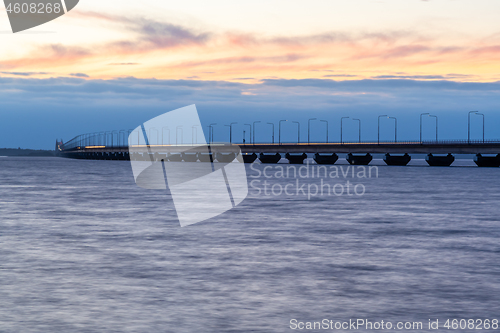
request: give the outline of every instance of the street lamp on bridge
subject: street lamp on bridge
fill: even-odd
[[[197,126],[199,125],[193,125],[192,128],[192,143],[190,144],[194,145],[197,144]]]
[[[397,142],[397,118],[395,117],[387,117],[390,119],[394,119],[395,121],[395,142]]]
[[[159,134],[158,130],[154,127],[151,127],[150,129],[149,127],[148,143],[150,145],[152,145],[152,139],[151,130],[156,131],[157,135],[156,145],[157,144],[158,146],[159,142],[158,143],[159,139]]]
[[[213,126],[216,125],[217,125],[217,123],[213,123],[208,126],[209,128],[209,142],[213,143],[214,133],[213,133],[214,131]]]
[[[121,145],[121,140],[120,142],[121,134],[122,132],[123,134],[123,146],[127,146],[126,142],[127,140],[126,141],[127,135],[127,130],[120,130],[119,133],[119,145]]]
[[[343,141],[343,119],[347,119],[351,117],[341,117],[340,130],[340,142],[342,145]]]
[[[168,145],[170,145],[170,129],[166,126],[164,127],[162,127],[162,145],[164,145],[164,134],[165,128],[168,132]]]
[[[470,127],[471,123],[470,115],[473,113],[477,115],[479,115],[483,117],[483,144],[485,140],[485,118],[484,114],[480,113],[478,112],[480,111],[470,111],[468,114],[468,143],[470,144],[470,136],[471,131]]]
[[[484,144],[485,140],[485,118],[484,114],[480,113],[476,113],[474,114],[479,115],[483,117],[483,124],[482,133],[483,131],[482,141]]]
[[[249,126],[250,129],[249,134],[250,143],[252,143],[252,124],[244,124],[245,126]],[[243,131],[244,135],[243,136],[243,143],[245,143],[245,131]]]
[[[237,122],[233,122],[228,125],[224,125],[224,126],[228,126],[230,129],[230,136],[229,138],[231,139],[229,140],[231,144],[232,142],[232,126],[233,124],[237,124]]]
[[[318,118],[310,118],[308,121],[308,144],[310,144],[310,122],[311,120],[315,120]]]
[[[436,143],[438,140],[438,117],[434,115],[429,115],[429,117],[435,117],[436,119],[436,131],[435,129],[436,135]]]
[[[289,121],[287,120],[280,120],[279,123],[279,145],[281,145],[281,123],[284,122]]]
[[[321,122],[325,122],[326,124],[326,142],[327,144],[329,140],[328,139],[328,126],[329,128],[328,123],[328,121],[326,120],[320,120]]]
[[[379,115],[378,118],[378,138],[377,143],[380,144],[380,118],[383,117],[389,117],[386,115]]]
[[[420,115],[420,142],[422,145],[422,127],[423,129],[422,122],[422,116],[427,115],[430,117],[435,117],[436,119],[436,142],[438,138],[438,117],[434,115],[430,115],[430,113],[423,113],[421,114]]]
[[[114,133],[116,133],[117,137],[117,141],[119,142],[119,132],[118,130],[114,130],[112,131],[111,132],[111,146],[114,147]],[[117,144],[119,145],[119,143]]]
[[[253,124],[253,144],[255,144],[255,127],[256,123],[261,123],[261,121],[254,121]],[[274,123],[273,125],[273,142],[274,140]]]
[[[274,144],[275,127],[274,123],[267,122],[269,123],[266,123],[272,125],[272,143]],[[254,138],[255,140],[255,137]],[[254,143],[255,145],[255,142]]]
[[[358,121],[358,142],[361,143],[361,120],[359,119],[353,118],[353,120]]]
[[[178,145],[178,131],[180,128],[181,132],[181,144],[183,144],[183,130],[182,125],[178,125],[176,128],[176,145]]]
[[[300,142],[300,122],[296,121],[292,121],[293,123],[297,123],[298,125],[298,145]]]

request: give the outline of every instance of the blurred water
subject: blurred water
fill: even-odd
[[[364,196],[322,196],[307,200],[302,196],[260,196],[248,198],[238,207],[214,219],[181,229],[167,193],[139,188],[134,183],[129,163],[122,161],[93,161],[52,158],[9,158],[0,159],[0,332],[290,332],[290,320],[319,321],[326,318],[336,321],[364,318],[374,321],[423,321],[451,318],[500,318],[500,200],[499,169],[479,169],[467,160],[455,162],[460,167],[440,168],[425,167],[425,161],[412,161],[413,167],[379,167],[379,178],[361,180],[367,189]],[[292,179],[270,179],[270,183],[289,183]],[[256,171],[248,169],[249,175],[256,175]]]

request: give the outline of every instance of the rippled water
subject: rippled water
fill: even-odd
[[[290,320],[319,321],[326,318],[336,321],[364,318],[374,321],[422,321],[426,326],[429,319],[466,318],[500,318],[500,169],[479,169],[469,161],[456,161],[461,167],[439,168],[424,167],[424,161],[412,161],[413,167],[379,167],[379,177],[353,181],[364,184],[367,192],[362,196],[317,196],[308,200],[303,196],[251,196],[236,208],[208,221],[184,228],[180,228],[169,195],[162,191],[141,189],[135,185],[129,163],[122,161],[88,161],[53,158],[8,158],[0,159],[0,332],[290,332]],[[273,179],[269,183],[286,185],[295,179]],[[345,180],[325,179],[332,184]],[[308,184],[319,179],[302,179]],[[254,176],[259,172],[248,169],[249,174]]]

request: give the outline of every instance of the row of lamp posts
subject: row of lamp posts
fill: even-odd
[[[128,134],[128,137],[133,130],[114,130],[116,131],[97,132],[80,136],[79,141],[85,145],[107,145],[109,136],[111,139],[110,146],[114,146],[115,133],[119,146],[121,143],[122,133],[124,143]],[[471,125],[471,115],[477,115],[482,116],[483,123],[482,136],[482,141],[485,142],[485,115],[476,111],[470,111],[468,114],[468,143],[470,143]],[[422,144],[423,116],[426,116],[435,118],[436,130],[435,128],[436,142],[438,141],[438,117],[429,113],[422,113],[420,116],[420,141]],[[382,118],[394,119],[395,124],[394,141],[397,142],[397,118],[386,115],[379,115],[378,120],[377,143],[380,144],[380,122]],[[255,121],[251,124],[243,124],[249,127],[249,142],[255,144],[255,132],[256,124],[262,121]],[[218,123],[212,123],[208,125],[209,131],[208,136],[209,142],[214,142],[214,127]],[[168,132],[168,140],[167,144],[170,145],[170,129],[164,126],[161,131],[161,141],[163,146],[165,144],[164,137],[164,133]],[[179,130],[181,133],[181,140],[180,144],[183,144],[183,130],[182,126],[176,126],[176,145],[179,144],[178,137]],[[361,143],[361,120],[356,118],[350,118],[358,123],[358,142]],[[340,143],[343,144],[343,120],[351,117],[341,117],[340,126]],[[159,144],[159,130],[153,127],[149,129],[149,141],[152,137],[152,131],[156,132],[156,140]],[[278,143],[281,144],[281,123],[290,121],[285,119],[279,120],[278,137]],[[197,130],[196,125],[192,127],[192,142],[197,142]],[[233,125],[238,122],[233,122],[228,125],[223,125],[229,127],[229,134],[230,144],[232,141]],[[272,128],[272,143],[275,144],[275,124],[271,122],[267,122]],[[296,121],[290,122],[297,124],[297,142],[300,143],[300,122]],[[307,143],[310,144],[310,122],[318,118],[310,118],[308,121],[308,136]],[[319,120],[326,123],[326,143],[329,143],[328,120]],[[244,131],[243,141],[246,142],[246,131]],[[138,145],[140,136],[138,132]]]
[[[435,130],[435,140],[438,141],[438,117],[429,113],[422,113],[420,116],[420,142],[422,142],[423,136],[422,132],[423,130],[423,116],[426,116],[435,118],[436,129]],[[397,118],[386,115],[378,115],[378,120],[377,143],[380,144],[380,122],[381,118],[394,119],[395,128],[394,135],[394,142],[397,142]],[[483,128],[482,133],[483,137],[481,141],[485,142],[485,115],[476,111],[470,111],[468,115],[468,141],[470,144],[470,117],[472,113],[483,117]],[[255,143],[255,124],[261,121],[257,121],[252,124],[244,124],[249,126],[251,135],[249,141]],[[350,118],[353,120],[358,122],[358,142],[361,142],[361,120],[356,118]],[[340,143],[343,144],[343,120],[351,117],[341,117],[340,136]],[[317,118],[310,118],[308,121],[308,145],[310,142],[310,122],[313,120],[317,120]],[[281,144],[281,123],[289,120],[284,119],[279,121],[279,144]],[[319,120],[326,123],[326,143],[328,143],[328,120]],[[298,133],[297,142],[300,143],[300,123],[296,121],[291,121],[298,124]],[[274,123],[266,123],[272,125],[272,142],[274,145]],[[237,123],[231,123],[231,125],[224,125],[226,126],[230,126],[230,141],[232,144],[232,130],[231,126]],[[213,141],[213,127],[212,129],[212,143]],[[215,125],[214,123],[209,126]]]

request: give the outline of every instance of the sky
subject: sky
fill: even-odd
[[[413,140],[419,137],[419,113],[430,112],[439,116],[439,139],[463,139],[467,137],[467,111],[479,110],[485,114],[486,122],[485,136],[490,139],[500,138],[495,125],[499,121],[500,55],[499,1],[495,0],[379,0],[338,1],[334,0],[210,1],[109,1],[81,0],[75,9],[55,20],[24,32],[12,34],[5,10],[0,9],[0,147],[52,148],[57,137],[66,141],[80,133],[131,128],[157,115],[187,105],[196,104],[204,125],[216,122],[215,136],[221,141],[228,139],[224,124],[237,121],[236,130],[241,139],[247,123],[258,120],[256,140],[270,141],[271,127],[265,123],[287,119],[301,121],[301,140],[307,139],[307,118],[317,118],[329,121],[330,141],[339,141],[340,116],[362,119],[362,140],[377,140],[377,115],[389,114],[398,118],[398,139]],[[314,141],[326,140],[325,123],[313,120],[311,134]],[[344,140],[357,140],[357,123],[347,120]],[[394,133],[394,124],[385,119],[381,124],[382,139],[390,140]],[[424,120],[424,136],[430,140],[435,136],[433,118]],[[285,123],[284,141],[297,140],[296,126]],[[481,138],[481,117],[473,118],[473,137]]]

